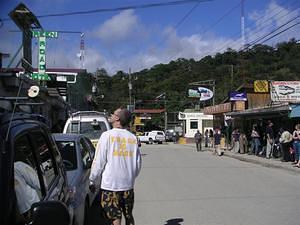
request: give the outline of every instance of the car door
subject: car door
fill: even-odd
[[[85,172],[85,178],[84,182],[86,182],[86,189],[89,194],[90,202],[89,200],[90,205],[93,201],[95,196],[95,194],[90,193],[88,188],[89,184],[89,179],[91,163],[92,163],[95,155],[95,149],[92,143],[89,138],[83,137],[82,136],[81,143],[83,163]]]
[[[85,140],[84,141],[84,137],[81,137],[80,140],[79,144],[80,146],[80,151],[82,168],[81,175],[81,190],[83,195],[87,195],[86,194],[89,192],[88,185],[89,187],[89,182],[90,168],[88,165],[91,158],[90,152]],[[83,199],[85,199],[85,196],[84,197]]]
[[[34,146],[36,158],[38,163],[38,168],[41,174],[43,179],[43,183],[42,187],[44,188],[45,199],[52,200],[57,200],[65,202],[66,200],[65,191],[66,185],[66,181],[63,173],[61,172],[62,168],[59,168],[56,159],[56,150],[53,148],[52,143],[46,133],[42,129],[30,131],[29,135],[31,142]]]
[[[39,202],[45,200],[46,194],[42,175],[39,169],[39,164],[35,156],[34,146],[33,146],[27,133],[23,133],[20,135],[16,136],[13,141],[14,157],[14,162],[13,166],[14,170],[14,188],[17,204],[16,222],[17,224],[22,220],[23,216],[20,215],[28,213],[33,203]]]

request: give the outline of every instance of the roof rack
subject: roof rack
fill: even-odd
[[[91,116],[96,115],[107,116],[107,113],[106,112],[90,111],[77,111],[79,112],[72,113],[72,115],[73,117],[78,116]]]

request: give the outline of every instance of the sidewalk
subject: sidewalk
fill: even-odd
[[[225,150],[223,156],[232,158],[247,162],[261,165],[266,167],[282,169],[296,173],[300,174],[300,168],[294,167],[294,165],[292,165],[292,162],[281,162],[280,158],[278,159],[274,158],[268,159],[263,157],[259,157],[254,155],[248,155],[247,153],[243,154],[238,153],[234,153],[231,151]],[[192,148],[194,148],[196,152],[196,147],[194,143],[189,143],[185,144],[181,144]],[[211,151],[214,149],[210,148],[206,148],[202,146],[202,150],[207,151]]]

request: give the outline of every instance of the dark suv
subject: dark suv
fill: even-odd
[[[66,174],[63,168],[63,163],[60,154],[47,126],[43,122],[36,120],[40,118],[31,115],[21,114],[6,114],[0,113],[0,203],[0,224],[7,225],[29,224],[38,225],[55,224],[66,225],[70,224],[72,216],[72,209],[68,205],[69,198]]]

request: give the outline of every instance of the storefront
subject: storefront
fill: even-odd
[[[207,115],[201,112],[190,112],[184,111],[186,112],[179,112],[178,117],[179,120],[183,121],[184,131],[184,137],[189,138],[193,138],[195,133],[196,133],[198,129],[202,134],[204,133],[206,129],[213,129],[213,115]]]

